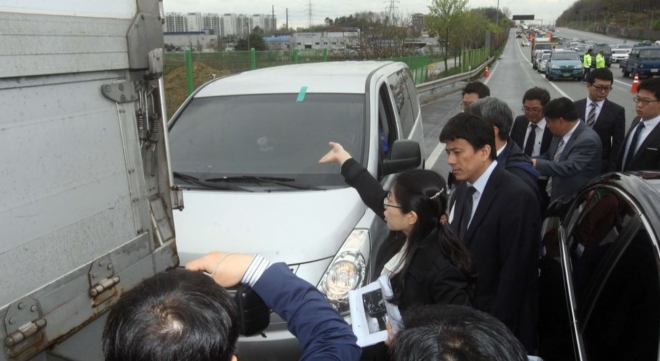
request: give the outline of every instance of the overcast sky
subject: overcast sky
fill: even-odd
[[[265,14],[271,14],[273,4],[279,27],[285,22],[285,10],[289,8],[289,21],[290,27],[306,27],[308,23],[308,10],[309,0],[211,0],[164,0],[164,7],[166,12],[201,12],[222,13]],[[389,8],[390,0],[312,0],[313,24],[322,24],[326,17],[334,18],[341,16],[347,16],[356,12],[369,11],[380,12]],[[544,24],[554,21],[560,14],[572,4],[575,0],[500,0],[500,8],[508,7],[513,15],[520,14],[534,14],[536,19],[542,19]],[[395,0],[398,12],[405,15],[419,12],[427,13],[431,0]],[[497,0],[470,0],[468,6],[471,8],[497,6]]]

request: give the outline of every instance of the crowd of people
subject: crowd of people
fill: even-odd
[[[395,296],[390,300],[403,312],[403,327],[384,343],[360,350],[350,327],[314,286],[298,278],[282,263],[272,264],[258,255],[213,253],[187,264],[185,269],[158,274],[124,295],[110,313],[104,333],[105,360],[235,360],[239,321],[235,305],[224,289],[241,283],[250,285],[266,304],[286,321],[289,329],[300,341],[304,360],[528,360],[538,348],[536,337],[538,275],[542,220],[550,202],[578,191],[598,175],[610,172],[660,169],[660,78],[641,81],[635,100],[637,115],[626,135],[624,108],[607,99],[613,83],[612,73],[604,67],[589,72],[586,78],[587,98],[573,102],[567,98],[551,99],[549,91],[537,87],[527,90],[522,98],[522,115],[515,118],[509,105],[491,95],[487,86],[478,82],[467,84],[462,95],[463,112],[451,117],[438,136],[445,145],[451,172],[446,180],[433,170],[411,170],[400,173],[389,190],[381,189],[381,184],[338,143],[330,143],[330,150],[319,162],[340,164],[346,183],[356,189],[364,203],[386,222],[390,233],[375,257],[377,274],[388,275]]]

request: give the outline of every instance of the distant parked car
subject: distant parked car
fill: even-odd
[[[617,49],[622,49],[626,50],[626,51],[629,55],[631,51],[633,46],[629,44],[617,44],[616,47],[612,48],[612,50]]]
[[[539,62],[537,71],[541,73],[546,73],[547,69],[547,63],[551,56],[551,53],[544,53],[541,58]]]
[[[619,63],[624,60],[628,60],[629,55],[628,51],[625,49],[612,49],[612,63]]]
[[[557,78],[581,80],[584,71],[582,63],[579,58],[577,53],[575,51],[565,50],[557,50],[559,51],[554,51],[546,66],[546,79],[551,80]]]

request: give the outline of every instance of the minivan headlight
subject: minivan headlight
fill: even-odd
[[[366,279],[366,272],[370,249],[370,239],[368,230],[362,229],[357,229],[352,231],[345,241],[328,267],[317,288],[322,292],[334,308],[341,314],[348,314],[349,310],[348,299],[348,292],[363,286]]]
[[[585,67],[581,64],[577,66],[577,69],[582,69]]]

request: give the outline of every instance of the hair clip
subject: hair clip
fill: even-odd
[[[433,200],[437,198],[444,190],[444,188],[441,189],[434,195],[429,198],[432,200]]]

